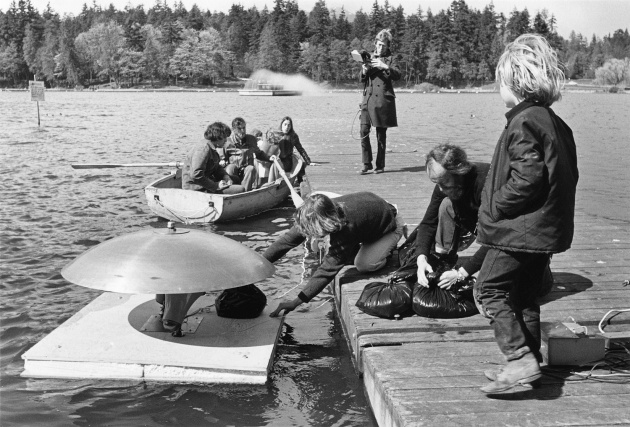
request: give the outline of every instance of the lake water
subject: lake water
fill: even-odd
[[[143,425],[369,426],[373,424],[360,380],[356,376],[327,291],[287,317],[271,378],[265,386],[193,385],[115,381],[26,379],[19,376],[24,366],[20,355],[96,297],[99,292],[67,283],[59,272],[73,258],[98,243],[121,234],[164,225],[153,216],[144,202],[143,187],[166,170],[150,169],[106,169],[76,172],[69,165],[76,162],[107,163],[165,162],[182,160],[190,145],[201,140],[205,127],[215,119],[230,123],[235,116],[244,116],[250,129],[278,128],[280,118],[291,114],[306,150],[314,160],[329,154],[332,146],[357,145],[358,123],[353,122],[360,98],[359,93],[338,93],[288,98],[240,97],[235,93],[97,93],[49,92],[41,105],[41,127],[37,127],[37,108],[25,92],[0,92],[0,204],[0,261],[0,350],[1,424],[37,426],[94,425],[126,426]],[[628,148],[630,99],[627,95],[569,94],[554,108],[574,129],[580,157],[579,209],[587,213],[628,222]],[[436,142],[449,141],[466,146],[471,157],[489,159],[504,122],[505,111],[497,94],[438,95],[400,94],[398,98],[400,128],[388,131],[390,147],[416,145],[423,150]],[[287,205],[246,221],[205,227],[209,231],[224,234],[260,252],[290,225],[291,205]],[[317,260],[304,257],[304,250],[293,250],[277,267],[276,276],[260,284],[271,304],[309,275]]]

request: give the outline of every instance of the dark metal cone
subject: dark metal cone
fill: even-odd
[[[151,229],[132,233],[111,239],[88,250],[62,269],[61,274],[67,280],[80,286],[114,292],[140,294],[167,294],[201,292],[231,288],[257,282],[273,275],[275,268],[270,262],[249,248],[231,239],[211,233],[187,229],[174,231],[166,229],[155,230]]]

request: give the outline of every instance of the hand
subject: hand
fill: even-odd
[[[443,272],[439,279],[438,285],[440,288],[448,290],[458,281],[459,275],[456,270],[448,270]]]
[[[269,158],[271,162],[275,162],[277,160],[277,156],[275,155],[270,156]]]
[[[459,271],[453,269],[443,272],[439,279],[438,286],[443,289],[450,289],[453,285],[457,283],[462,279],[467,277],[468,275],[467,273],[463,274],[464,270],[460,269]]]
[[[382,70],[386,70],[390,67],[379,58],[375,58],[377,59],[373,59],[371,62],[372,67],[377,68]]]
[[[429,264],[425,255],[419,255],[417,259],[418,270],[417,271],[417,280],[420,285],[429,288],[429,283],[426,274],[433,272],[433,269],[430,264]]]
[[[284,311],[283,316],[294,310],[304,302],[301,299],[297,298],[289,302],[288,300],[282,301],[272,313],[270,313],[270,317],[278,317],[281,311],[285,310]]]
[[[228,163],[224,160],[220,160],[219,163],[219,164],[221,167],[225,167],[227,164]]]
[[[362,64],[362,73],[365,74],[368,70],[368,68],[371,68],[371,64],[369,67],[368,64],[363,63],[365,64]]]
[[[220,180],[218,184],[218,190],[222,190],[229,187],[232,184],[231,181],[229,183],[224,180]]]
[[[319,166],[319,164],[315,162],[312,162],[307,165],[311,166]]]

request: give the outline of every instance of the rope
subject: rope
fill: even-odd
[[[212,214],[218,213],[217,209],[213,206],[211,209],[209,206],[203,210],[189,211],[184,211],[176,212],[169,208],[165,205],[159,199],[155,199],[156,203],[166,210],[180,221],[186,224],[191,224],[191,220],[201,219],[209,216]],[[202,214],[199,216],[194,216],[186,215],[187,212],[192,212],[192,215],[197,215]]]
[[[361,108],[360,108],[355,115],[355,116],[352,122],[351,127],[350,134],[351,138],[355,140],[360,141],[368,137],[369,137],[369,133],[363,137],[356,139],[353,134],[354,124],[356,121],[357,116],[360,114],[361,110]]]

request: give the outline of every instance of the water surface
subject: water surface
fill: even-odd
[[[357,153],[353,158],[338,156],[338,162],[358,162],[356,114],[360,93],[339,93],[290,98],[240,97],[233,93],[98,93],[48,92],[41,106],[41,127],[37,126],[36,104],[29,101],[27,92],[0,92],[0,188],[2,233],[0,237],[0,373],[2,425],[57,426],[74,425],[237,425],[354,426],[373,425],[360,380],[356,377],[327,292],[287,317],[272,375],[266,386],[192,385],[115,381],[32,379],[18,377],[24,366],[20,355],[100,294],[64,281],[59,272],[70,260],[94,245],[121,234],[164,225],[151,214],[144,201],[143,186],[167,170],[149,169],[108,169],[77,171],[68,166],[75,162],[106,163],[168,162],[182,160],[190,145],[200,140],[206,126],[213,120],[229,122],[236,116],[244,116],[250,129],[277,128],[281,117],[291,114],[306,150],[315,161],[338,150]],[[573,128],[578,146],[580,174],[578,209],[586,214],[628,222],[628,146],[630,101],[627,95],[569,94],[553,108]],[[465,146],[473,160],[489,160],[505,120],[499,94],[398,94],[399,128],[388,131],[389,146],[395,150],[405,147],[425,151],[437,142],[449,141]],[[206,231],[224,234],[259,252],[290,226],[291,203],[247,221],[204,227]],[[316,266],[316,261],[297,248],[278,264],[276,275],[260,285],[272,305]]]

